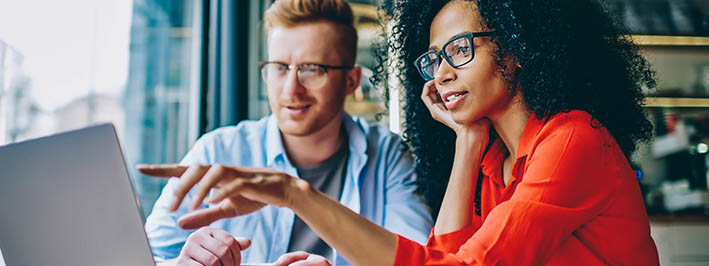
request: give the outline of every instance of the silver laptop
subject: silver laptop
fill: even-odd
[[[6,266],[35,266],[55,265],[59,266],[96,265],[154,265],[152,255],[143,227],[141,213],[113,126],[106,124],[84,129],[0,147],[0,249]]]

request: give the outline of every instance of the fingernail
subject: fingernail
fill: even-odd
[[[215,204],[219,202],[216,198],[209,198],[207,202],[210,204]]]
[[[203,200],[203,204],[204,204],[208,205],[213,203],[212,201],[213,197],[209,196],[208,196]]]
[[[201,204],[197,202],[196,202],[190,206],[190,210],[193,211],[194,211],[200,208],[201,206]]]
[[[173,198],[172,200],[171,198],[170,210],[173,212],[177,211],[180,206],[180,204]]]
[[[219,202],[218,197],[219,199],[219,195],[211,195],[213,196],[209,196],[206,200],[209,204],[214,204]]]

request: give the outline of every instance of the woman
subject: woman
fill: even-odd
[[[405,132],[419,161],[419,173],[432,162],[446,164],[436,157],[453,149],[446,146],[446,135],[435,135],[441,128],[432,127],[430,118],[422,116],[422,110],[454,132],[454,160],[436,224],[426,247],[382,229],[312,188],[306,182],[276,171],[218,166],[221,174],[188,179],[201,179],[197,195],[204,195],[212,186],[218,189],[207,200],[217,207],[187,215],[180,223],[185,227],[201,226],[221,218],[245,214],[268,204],[291,208],[325,241],[354,265],[570,265],[585,264],[658,265],[658,259],[638,185],[628,161],[637,141],[648,139],[650,124],[641,112],[641,86],[654,87],[653,74],[630,41],[620,35],[604,10],[592,0],[566,1],[479,0],[442,2],[410,1],[389,7],[398,11],[393,18],[399,22],[390,43],[404,61],[402,78],[407,89],[407,123]],[[179,176],[186,168],[153,167],[141,169],[145,174]],[[186,193],[194,184],[186,182],[180,188]],[[418,73],[428,82],[421,86]]]

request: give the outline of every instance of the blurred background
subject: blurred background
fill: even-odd
[[[244,119],[256,119],[269,114],[265,86],[261,80],[257,64],[266,58],[264,28],[260,19],[272,0],[63,0],[0,0],[0,145],[11,143],[103,122],[112,122],[117,128],[129,165],[140,163],[174,163],[180,160],[199,136],[217,127],[235,124]],[[655,139],[643,145],[631,160],[637,171],[663,265],[709,265],[709,192],[707,188],[709,173],[709,9],[708,0],[604,0],[611,12],[632,31],[632,36],[657,72],[658,88],[647,88],[646,112],[655,126]],[[352,1],[360,40],[357,64],[363,67],[363,84],[345,104],[349,112],[387,126],[398,133],[401,123],[399,105],[395,85],[391,89],[390,111],[385,111],[381,92],[372,88],[367,79],[375,65],[374,55],[370,49],[380,26],[377,13],[378,0]],[[148,214],[165,181],[141,176],[130,167],[144,214]]]
[[[258,63],[266,58],[265,35],[260,17],[272,1],[122,0],[73,0],[61,1],[39,0],[0,0],[0,145],[15,142],[104,122],[112,122],[116,127],[130,166],[139,163],[177,163],[200,135],[219,126],[235,124],[244,119],[257,119],[270,113]],[[377,30],[377,12],[374,3],[367,1],[352,1],[360,37],[358,62],[363,68],[365,77],[370,75],[375,59],[369,49]],[[386,117],[376,121],[375,116],[385,110],[379,94],[373,90],[367,79],[363,79],[362,85],[347,103],[347,110],[370,120],[388,125]],[[148,214],[165,181],[142,176],[134,171],[133,175],[144,213]]]

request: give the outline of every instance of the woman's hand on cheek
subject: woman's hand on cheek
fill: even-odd
[[[445,106],[441,97],[436,88],[434,79],[430,81],[426,82],[422,90],[421,98],[426,106],[429,110],[432,117],[443,124],[454,130],[458,136],[464,135],[477,136],[487,138],[489,134],[490,122],[487,118],[484,118],[467,125],[460,124],[454,121],[450,112]]]
[[[432,80],[425,83],[422,92],[421,98],[428,109],[432,117],[433,118],[457,132],[462,126],[454,121],[450,113],[444,104],[442,99],[435,86],[435,82],[436,81]]]

